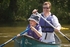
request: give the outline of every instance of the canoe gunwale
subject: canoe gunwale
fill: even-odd
[[[60,45],[61,44],[61,42],[59,44],[49,44],[49,43],[43,42],[33,38],[33,37],[27,35],[19,36],[18,38],[20,38],[20,37],[26,37],[41,43],[40,43],[47,44],[47,45]],[[56,35],[56,36],[58,36]],[[16,38],[16,39],[18,39]],[[58,37],[57,37],[58,38]]]

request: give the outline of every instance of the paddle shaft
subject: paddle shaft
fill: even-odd
[[[53,25],[42,16],[40,17],[44,20],[55,29],[56,29]],[[58,31],[60,34],[70,42],[70,39],[66,36],[60,31]]]
[[[14,36],[14,37],[7,41],[1,45],[0,46],[1,47],[2,47],[13,40],[17,38],[17,36]],[[30,29],[26,29],[26,30],[20,33],[20,35],[21,35],[28,31]]]

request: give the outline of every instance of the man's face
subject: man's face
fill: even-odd
[[[50,8],[48,3],[47,5],[43,5],[43,12],[50,12]]]
[[[29,21],[30,25],[31,26],[35,26],[36,24],[36,22],[32,20]]]

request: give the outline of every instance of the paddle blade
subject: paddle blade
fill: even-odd
[[[3,47],[5,45],[3,44],[1,45],[0,46],[1,47]]]

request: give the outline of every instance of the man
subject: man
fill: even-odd
[[[40,20],[39,23],[42,28],[42,31],[43,33],[41,38],[43,42],[52,43],[52,44],[55,44],[54,31],[59,31],[61,29],[61,26],[58,20],[58,18],[49,11],[51,10],[51,3],[50,2],[44,2],[44,4],[43,4],[43,12],[39,16],[41,16],[44,17],[42,18],[40,17]],[[44,20],[45,19],[48,21],[56,28],[55,29]],[[36,12],[33,10],[34,13]],[[44,18],[44,19],[43,18]]]

